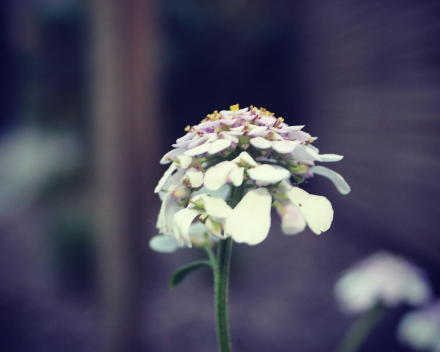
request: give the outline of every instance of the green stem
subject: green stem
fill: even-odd
[[[230,265],[232,250],[232,238],[229,238],[219,241],[217,251],[216,265],[214,267],[214,280],[215,302],[215,307],[217,328],[217,332],[219,347],[219,352],[232,352],[231,346],[228,317],[228,286]],[[246,182],[244,182],[240,187],[233,187],[231,191],[231,197],[228,203],[233,209],[243,197],[246,187]],[[208,252],[209,259],[215,258],[214,254]]]
[[[203,247],[204,249],[208,255],[209,259],[212,264],[214,271],[217,264],[216,257],[210,245],[207,245]]]
[[[358,351],[361,346],[366,338],[376,325],[379,321],[385,311],[385,307],[379,304],[368,312],[359,318],[350,328],[346,334],[342,342],[338,347],[337,352],[354,352]]]
[[[214,270],[215,300],[215,304],[217,328],[217,333],[220,352],[230,352],[232,351],[231,347],[228,318],[228,307],[227,303],[228,297],[228,280],[232,247],[232,238],[227,238],[229,239],[219,241],[218,245],[217,260],[217,264]]]

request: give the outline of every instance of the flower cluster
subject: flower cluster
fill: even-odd
[[[392,255],[386,252],[380,252],[358,263],[347,271],[340,277],[335,286],[335,296],[340,305],[342,310],[348,313],[363,313],[369,311],[379,304],[389,307],[393,307],[402,303],[406,303],[414,306],[418,306],[428,302],[431,298],[431,287],[423,271],[403,258]]]
[[[315,175],[327,176],[342,194],[349,194],[350,188],[341,175],[323,166],[315,166],[315,162],[333,162],[341,160],[343,156],[332,154],[320,154],[318,149],[311,144],[317,139],[301,129],[305,126],[288,126],[281,117],[277,118],[267,110],[253,107],[241,109],[236,104],[227,111],[215,111],[202,120],[200,124],[186,127],[187,134],[177,140],[173,147],[161,160],[161,164],[171,164],[155,189],[163,201],[156,226],[163,236],[173,236],[177,244],[169,246],[171,239],[153,238],[150,244],[153,249],[164,252],[172,252],[178,245],[191,247],[193,243],[200,243],[200,234],[194,234],[190,227],[201,222],[209,235],[206,241],[212,241],[211,237],[219,239],[230,237],[236,242],[254,245],[263,241],[268,235],[271,223],[270,208],[275,207],[282,219],[282,229],[285,234],[296,234],[304,230],[307,225],[314,233],[319,234],[329,229],[333,218],[333,209],[326,197],[311,195],[297,186]]]
[[[423,309],[406,314],[399,325],[398,330],[398,337],[401,342],[409,345],[419,350],[436,352],[440,352],[440,299],[438,301]]]

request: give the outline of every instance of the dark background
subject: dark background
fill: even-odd
[[[427,271],[437,295],[440,291],[440,191],[439,182],[440,162],[440,5],[438,1],[366,1],[166,0],[162,1],[138,0],[3,0],[0,5],[1,92],[0,151],[0,351],[180,351],[203,352],[216,350],[212,282],[209,270],[196,272],[174,291],[168,290],[167,279],[176,268],[204,255],[196,250],[181,250],[171,256],[150,251],[147,240],[156,234],[155,223],[161,201],[151,192],[165,168],[157,163],[187,124],[194,125],[214,110],[228,109],[231,104],[262,106],[284,118],[289,125],[305,124],[322,152],[342,154],[345,160],[330,166],[342,174],[352,187],[352,193],[342,197],[325,178],[313,179],[305,190],[330,198],[336,215],[330,231],[317,237],[308,230],[295,237],[282,236],[276,214],[270,235],[260,246],[234,245],[230,290],[230,314],[234,352],[279,351],[333,351],[354,318],[343,316],[334,302],[332,288],[339,272],[377,250],[384,249],[408,257]],[[409,307],[403,306],[389,311],[360,351],[410,351],[395,343],[395,326]]]

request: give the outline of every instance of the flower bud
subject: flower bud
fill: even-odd
[[[177,199],[183,199],[189,197],[191,193],[190,189],[184,186],[182,186],[177,188],[172,192],[172,196]]]

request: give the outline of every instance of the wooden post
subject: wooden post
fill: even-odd
[[[141,283],[144,276],[142,265],[146,247],[146,206],[153,190],[153,179],[158,176],[154,171],[157,156],[155,150],[157,135],[156,81],[155,77],[156,47],[152,2],[148,0],[93,0],[92,17],[92,38],[91,45],[93,62],[92,85],[94,164],[95,168],[96,220],[98,236],[100,292],[102,305],[105,346],[105,351],[141,351]]]

